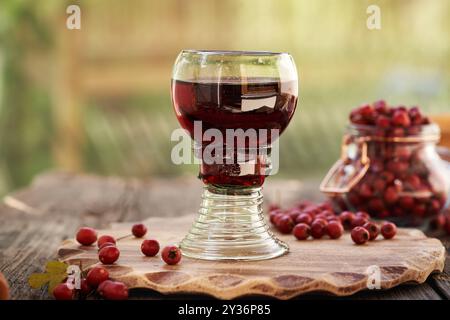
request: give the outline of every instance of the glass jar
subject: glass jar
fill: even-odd
[[[321,191],[328,195],[336,207],[341,210],[366,211],[376,218],[391,220],[402,226],[416,226],[423,225],[430,218],[436,215],[446,206],[450,188],[450,171],[448,165],[438,154],[436,150],[436,145],[440,138],[440,128],[435,124],[405,128],[381,129],[373,126],[357,125],[350,125],[343,140],[341,157],[330,170],[322,182],[320,187]]]

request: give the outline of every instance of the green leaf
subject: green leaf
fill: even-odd
[[[53,274],[66,274],[66,273],[68,266],[67,264],[62,262],[56,261],[49,261],[46,265],[46,269],[44,270],[48,273]]]
[[[40,288],[50,281],[51,275],[47,273],[34,273],[29,276],[28,280],[29,286],[35,289],[36,289]]]

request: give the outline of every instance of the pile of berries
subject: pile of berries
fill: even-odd
[[[55,287],[53,294],[57,300],[71,300],[77,296],[81,297],[85,297],[96,291],[101,296],[109,300],[122,300],[128,298],[128,289],[124,283],[111,280],[107,268],[98,266],[91,269],[81,281],[81,288],[78,290],[73,289],[68,283],[62,283]],[[99,260],[102,264],[107,265],[113,264],[119,259],[120,251],[116,245],[116,239],[109,235],[103,235],[97,238],[97,230],[87,227],[81,227],[76,234],[76,239],[81,245],[90,246],[97,242]],[[164,262],[169,265],[176,265],[181,259],[181,251],[176,245],[169,245],[162,249],[161,257]],[[153,239],[146,239],[142,241],[140,249],[143,254],[150,257],[156,256],[160,249],[159,241]],[[134,224],[131,231],[136,238],[141,238],[145,236],[147,232],[147,227],[143,224]]]
[[[365,104],[351,111],[349,119],[350,118],[351,123],[359,125],[368,125],[387,130],[383,135],[399,137],[418,133],[414,127],[425,125],[430,123],[429,117],[423,115],[419,107],[412,107],[408,109],[404,106],[390,107],[383,99],[370,104]]]
[[[362,178],[344,197],[338,195],[331,198],[337,206],[344,210],[365,211],[380,219],[391,218],[398,219],[407,225],[420,225],[425,218],[436,216],[441,211],[445,204],[449,190],[444,178],[438,174],[441,170],[439,160],[430,153],[429,143],[417,142],[401,142],[390,140],[388,138],[409,137],[416,137],[422,132],[423,126],[430,123],[428,117],[424,116],[418,107],[407,108],[403,106],[389,107],[385,101],[381,100],[371,104],[364,105],[352,111],[350,115],[351,124],[358,125],[345,142],[346,145],[358,145],[361,153],[361,147],[358,141],[360,137],[372,137],[367,143],[367,155],[370,160],[369,168]],[[352,165],[356,171],[361,170],[358,160],[349,160],[339,168],[343,184],[348,177],[348,166]]]
[[[326,235],[332,239],[338,239],[343,235],[344,229],[351,230],[351,238],[357,244],[363,244],[370,240],[375,240],[380,232],[385,239],[390,239],[395,236],[397,229],[394,223],[388,222],[382,223],[381,228],[376,223],[371,221],[368,213],[361,211],[354,213],[349,211],[345,211],[337,215],[329,202],[319,204],[315,204],[308,201],[304,201],[291,208],[287,209],[281,209],[277,206],[272,205],[269,210],[269,217],[270,221],[279,232],[286,234],[293,233],[298,240],[306,240],[311,236],[315,239],[319,239]]]
[[[115,263],[118,259],[120,255],[120,251],[116,246],[116,239],[109,235],[103,235],[97,239],[97,231],[92,228],[84,227],[79,229],[76,236],[76,240],[82,245],[89,246],[97,241],[99,259],[103,264],[108,265]],[[177,246],[171,245],[164,248],[161,255],[162,260],[167,264],[172,265],[177,264],[181,259],[181,251]],[[158,241],[154,239],[145,239],[141,244],[141,252],[146,256],[154,256],[159,252],[160,246]],[[132,234],[137,238],[143,238],[147,232],[146,226],[142,224],[135,224],[132,228]]]
[[[87,272],[86,276],[81,279],[80,288],[75,290],[73,286],[66,282],[59,284],[54,288],[53,293],[56,300],[72,300],[77,296],[80,298],[85,298],[94,292],[96,292],[102,297],[108,300],[126,300],[128,297],[128,289],[124,283],[117,281],[110,280],[108,269],[98,266],[91,269]]]

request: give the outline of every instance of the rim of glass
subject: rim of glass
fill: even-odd
[[[182,53],[186,53],[204,55],[232,55],[255,56],[266,56],[291,55],[287,52],[281,52],[261,51],[257,51],[235,50],[217,50],[195,49],[184,49],[180,52]]]

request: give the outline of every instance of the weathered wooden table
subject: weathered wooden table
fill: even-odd
[[[111,177],[107,178],[85,175],[76,175],[51,172],[37,177],[29,187],[6,196],[0,207],[0,271],[4,273],[11,285],[11,295],[13,299],[48,299],[47,290],[33,290],[28,286],[27,279],[31,273],[42,272],[46,262],[56,258],[56,249],[62,240],[73,236],[79,226],[86,225],[98,228],[106,228],[111,222],[139,221],[152,216],[164,216],[173,217],[196,212],[199,202],[201,183],[192,177],[187,177],[172,179],[128,180]],[[431,275],[426,282],[420,285],[404,285],[385,291],[365,291],[344,299],[450,299],[450,262],[448,256],[444,273]],[[264,190],[266,201],[273,199],[277,193],[281,194],[282,203],[287,206],[294,201],[301,199],[319,200],[323,198],[318,191],[318,181],[302,181],[269,179]],[[134,290],[131,297],[141,299],[176,298],[199,298],[199,296],[166,296],[146,290]],[[338,299],[334,297],[315,294],[298,297],[313,299],[319,298]],[[450,246],[450,237],[439,236],[448,250]]]

